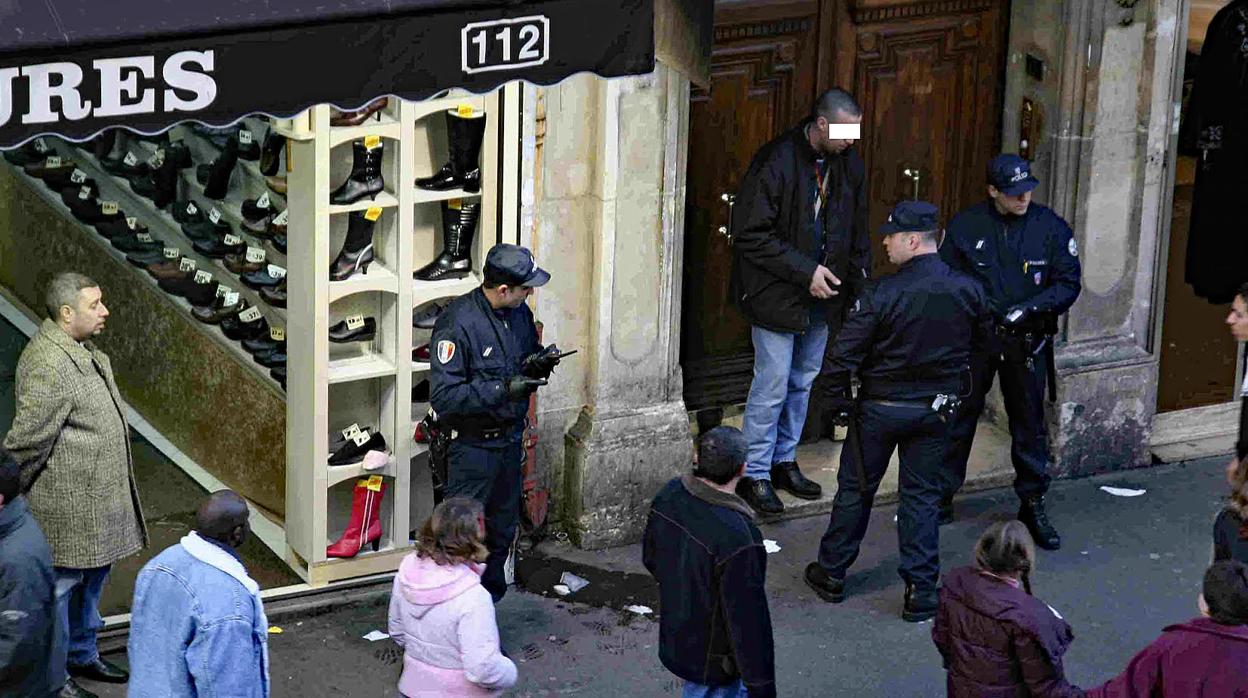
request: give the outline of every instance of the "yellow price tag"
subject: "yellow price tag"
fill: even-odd
[[[380,136],[374,135],[367,135],[364,140],[364,144],[367,149],[371,149],[377,147],[381,142]]]
[[[463,202],[462,199],[452,199],[447,202],[448,208],[452,210],[461,210]]]
[[[473,106],[469,104],[460,104],[457,108],[456,112],[459,117],[471,117],[474,115],[475,111]]]
[[[284,328],[275,326],[271,326],[270,331],[270,336],[272,340],[278,342],[285,341],[286,337]]]
[[[383,210],[381,207],[370,207],[365,213],[364,217],[366,220],[374,222],[378,220]]]
[[[371,475],[365,482],[366,488],[372,491],[380,492],[381,490],[383,479],[381,475]]]

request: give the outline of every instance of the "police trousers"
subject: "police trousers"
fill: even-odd
[[[842,580],[857,557],[866,532],[875,495],[894,451],[899,450],[900,468],[899,476],[900,500],[897,522],[900,558],[899,575],[921,592],[935,592],[939,574],[938,516],[940,499],[946,480],[942,467],[948,448],[949,425],[926,402],[898,403],[866,400],[861,403],[841,453],[837,490],[829,523],[820,543],[818,562],[830,576]],[[860,469],[866,475],[865,489],[859,478]],[[860,452],[863,460],[860,468],[858,460]]]
[[[995,376],[1000,375],[1002,393],[1011,435],[1011,458],[1015,473],[1014,488],[1020,499],[1042,495],[1047,492],[1050,480],[1048,473],[1049,455],[1044,407],[1047,371],[1043,355],[1036,355],[1029,364],[1002,360],[1000,355],[990,355],[987,360],[973,367],[972,394],[963,402],[954,422],[947,469],[949,477],[945,493],[946,499],[951,499],[964,482],[976,426],[984,408],[986,395],[991,387]]]
[[[488,552],[485,570],[480,581],[496,603],[502,599],[506,592],[505,564],[519,524],[522,489],[522,472],[524,453],[521,442],[484,445],[465,442],[459,439],[451,441],[448,452],[448,480],[445,492],[446,498],[458,496],[468,497],[481,502],[484,508],[486,533],[485,542]]]

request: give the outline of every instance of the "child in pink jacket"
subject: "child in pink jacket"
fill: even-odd
[[[483,543],[484,521],[481,503],[457,496],[442,502],[419,530],[417,552],[405,557],[395,578],[389,612],[389,634],[404,650],[404,666],[398,687],[406,698],[472,698],[498,695],[516,682],[517,672],[514,662],[502,655],[491,596],[479,583],[487,551]]]

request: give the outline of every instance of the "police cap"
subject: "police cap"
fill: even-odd
[[[988,182],[999,191],[1009,196],[1018,196],[1035,188],[1040,182],[1030,173],[1030,163],[1019,155],[1005,153],[994,157],[988,167]]]
[[[486,281],[513,286],[539,287],[550,281],[550,274],[537,266],[533,255],[527,248],[513,244],[501,243],[489,249],[484,266],[484,276]]]
[[[935,205],[925,201],[908,200],[900,202],[894,207],[887,220],[880,228],[880,234],[885,236],[900,232],[922,232],[939,230],[938,209]]]

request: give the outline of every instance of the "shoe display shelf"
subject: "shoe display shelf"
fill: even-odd
[[[152,201],[133,192],[124,178],[108,173],[89,150],[58,139],[48,139],[61,156],[74,162],[87,176],[98,184],[100,201],[116,201],[120,209],[147,226],[152,237],[178,249],[182,256],[196,261],[196,269],[210,272],[213,279],[258,309],[271,327],[286,327],[286,310],[271,306],[263,300],[258,292],[248,287],[219,260],[203,255],[194,249],[192,240],[183,233],[180,225],[168,211],[156,208]],[[212,336],[262,381],[280,390],[279,384],[271,376],[268,369],[257,364],[241,344],[226,337],[219,326],[206,324],[192,318],[190,301],[162,291],[162,295],[180,310],[193,324]],[[228,206],[202,198],[202,187],[188,185],[184,182],[179,187],[179,200],[195,200],[205,213],[215,206],[250,245],[258,245],[258,241],[241,229],[237,210],[230,219]],[[73,219],[72,213],[54,196],[59,207],[109,254],[125,259],[125,254],[112,247],[107,239],[97,234],[92,226]],[[157,150],[154,144],[133,140],[128,147],[144,160]],[[158,286],[157,281],[140,268],[132,267],[139,282]],[[173,129],[173,140],[177,141],[181,127]],[[281,265],[286,259],[278,254],[275,263]],[[268,254],[276,254],[270,248]]]
[[[433,510],[426,446],[413,441],[413,426],[427,412],[427,403],[411,403],[412,385],[428,375],[429,363],[412,361],[413,347],[429,341],[429,331],[412,328],[412,309],[429,301],[460,295],[478,286],[485,250],[497,241],[500,223],[515,220],[515,211],[500,217],[499,179],[505,179],[517,190],[519,138],[514,139],[516,153],[500,156],[497,122],[498,92],[487,95],[453,95],[416,104],[395,98],[373,118],[357,126],[331,127],[331,107],[322,104],[275,126],[287,138],[288,268],[300,270],[288,276],[288,380],[286,510],[287,563],[311,585],[397,570],[401,558],[413,550],[408,534]],[[414,187],[416,178],[434,173],[447,159],[444,111],[469,106],[489,117],[481,158],[482,192],[426,192]],[[472,248],[473,272],[462,278],[425,282],[414,280],[413,272],[434,259],[442,248],[442,202],[455,199],[480,200],[483,206]],[[390,456],[384,468],[367,472],[362,465],[329,466],[332,437],[351,424],[380,431]],[[348,204],[331,205],[331,194],[351,173],[356,142],[384,146],[381,162],[384,191]],[[373,262],[342,281],[330,281],[331,266],[346,237],[350,217],[361,215],[372,219]],[[370,517],[379,508],[381,540],[363,545],[353,557],[329,557],[326,549]],[[330,343],[330,327],[359,316],[376,318],[376,333],[365,342]],[[505,178],[500,172],[500,157],[517,166]],[[373,476],[374,491],[362,497],[360,485]],[[514,208],[515,197],[507,197],[507,207]]]

